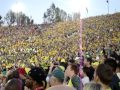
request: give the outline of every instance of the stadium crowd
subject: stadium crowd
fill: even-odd
[[[60,89],[67,90],[120,90],[120,37],[119,39],[120,33],[120,21],[119,14],[114,14],[107,16],[102,16],[87,18],[83,21],[83,46],[82,51],[84,52],[82,61],[83,65],[81,68],[80,64],[80,60],[81,60],[79,52],[79,28],[80,24],[79,21],[61,22],[49,26],[48,28],[42,29],[39,27],[32,26],[26,27],[13,27],[15,26],[7,27],[0,27],[0,90],[46,90],[44,89],[51,90],[62,90]]]

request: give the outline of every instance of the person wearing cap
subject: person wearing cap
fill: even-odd
[[[24,68],[18,68],[18,71],[21,79],[25,80],[26,79],[25,74],[26,76],[26,72]]]
[[[50,81],[50,86],[62,85],[64,81],[64,72],[63,71],[59,69],[55,69],[51,74],[50,76],[50,80],[49,83]]]
[[[53,84],[57,85],[54,83],[52,83],[56,81],[57,84],[59,84],[63,83],[64,79],[64,75],[65,67],[62,65],[56,65],[52,63],[51,64],[47,77],[46,80],[49,86],[55,86]]]
[[[35,67],[31,69],[28,73],[29,77],[29,81],[30,81],[32,85],[30,86],[32,86],[31,89],[34,90],[45,90],[46,86],[46,79],[45,81],[46,77],[46,74],[44,70],[42,69],[44,68],[39,67]]]

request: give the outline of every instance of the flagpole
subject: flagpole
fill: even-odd
[[[88,8],[86,6],[86,19],[88,16]]]
[[[83,50],[82,43],[82,32],[83,30],[82,23],[83,25],[81,15],[80,13],[80,23],[79,36],[80,37],[79,40],[79,47],[80,59],[80,69],[82,69],[83,65],[83,51],[82,48]]]
[[[109,13],[109,0],[108,1],[108,15]]]
[[[109,0],[107,0],[107,2],[108,6],[107,4],[108,10],[108,15],[109,13]]]

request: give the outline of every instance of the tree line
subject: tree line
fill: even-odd
[[[15,25],[22,26],[32,25],[34,22],[35,21],[28,16],[22,12],[16,13],[11,10],[10,10],[6,13],[5,17],[2,17],[0,14],[0,26],[5,23],[9,26]]]
[[[44,23],[54,23],[59,22],[68,21],[79,20],[80,18],[80,14],[78,13],[74,13],[73,15],[69,14],[62,9],[61,10],[58,6],[57,8],[53,2],[52,4],[47,10],[44,14],[43,17]]]
[[[47,12],[44,12],[43,17],[43,23],[50,23],[48,24],[52,23],[61,22],[68,21],[79,20],[80,16],[80,15],[79,13],[69,14],[62,9],[61,9],[58,7],[53,3],[52,3],[50,7],[45,11]],[[25,26],[34,24],[34,20],[32,19],[28,16],[22,12],[16,13],[11,10],[10,10],[6,13],[5,17],[2,17],[0,14],[0,26],[5,23],[8,23],[6,24],[10,26],[13,25],[18,25],[23,26],[23,25]]]

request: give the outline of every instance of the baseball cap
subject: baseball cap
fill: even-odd
[[[54,70],[51,75],[52,76],[53,76],[60,80],[64,80],[64,72],[62,70],[56,69],[58,70]]]

